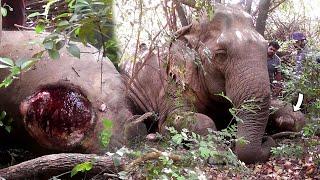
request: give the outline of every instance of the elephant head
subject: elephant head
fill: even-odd
[[[199,55],[203,68],[203,79],[202,83],[205,88],[209,98],[218,93],[224,92],[232,101],[234,106],[238,107],[248,101],[254,100],[255,112],[246,110],[239,112],[239,116],[243,121],[237,122],[238,128],[237,136],[249,141],[246,145],[238,143],[235,149],[237,155],[239,159],[247,163],[251,163],[259,161],[263,161],[268,158],[273,140],[269,139],[264,140],[263,135],[265,131],[269,113],[270,97],[270,91],[266,60],[266,50],[267,44],[264,38],[254,29],[252,20],[250,15],[243,11],[233,7],[217,6],[212,19],[205,15],[198,21],[194,23],[186,30],[181,31],[179,38],[187,42],[188,46],[195,50]]]

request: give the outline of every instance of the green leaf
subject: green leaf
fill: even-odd
[[[75,57],[79,58],[80,60],[80,50],[77,46],[73,44],[69,44],[69,46],[67,48],[68,52],[74,56]]]
[[[200,147],[199,149],[200,155],[202,158],[206,158],[205,159],[210,157],[211,155],[211,150],[205,147]]]
[[[118,156],[113,156],[113,160],[114,166],[118,167],[119,166],[121,165],[121,158],[117,157]]]
[[[47,41],[43,43],[45,49],[50,50],[52,50],[54,46],[54,42],[52,41]]]
[[[3,17],[7,16],[7,9],[2,7],[0,7],[1,12],[2,16],[5,16]]]
[[[112,128],[113,124],[111,120],[107,119],[103,119],[103,122],[104,128]]]
[[[0,85],[0,88],[5,87],[5,88],[9,86],[13,81],[13,80],[12,76],[9,76],[5,78]]]
[[[172,141],[177,144],[178,144],[178,145],[182,143],[183,139],[183,136],[181,134],[177,134],[173,136],[172,137]]]
[[[42,15],[43,14],[41,14],[38,12],[33,12],[35,13],[31,13],[31,14],[27,16],[27,18],[31,18]]]
[[[44,49],[43,51],[41,51],[33,55],[32,58],[34,58],[38,59],[42,58],[43,54],[45,51]]]
[[[56,25],[59,27],[68,26],[69,24],[69,22],[65,20],[61,21]]]
[[[112,128],[113,124],[111,120],[105,119],[102,121],[103,123],[104,128],[100,135],[100,140],[103,147],[107,147],[108,143],[109,144],[111,136],[112,136]]]
[[[15,66],[10,69],[12,76],[15,76],[21,73],[20,67],[16,66]]]
[[[60,55],[58,51],[56,50],[48,50],[48,51],[50,58],[55,59],[59,59],[60,57]]]
[[[14,67],[14,63],[13,60],[12,60],[8,58],[1,58],[0,56],[0,62],[4,64],[4,65],[8,65],[12,67],[13,65]]]
[[[71,177],[72,177],[78,173],[79,172],[84,172],[89,171],[91,170],[93,166],[91,162],[83,162],[85,163],[78,164],[72,169],[71,173]]]
[[[58,50],[59,50],[64,47],[65,43],[65,40],[62,40],[58,41],[55,45],[55,49]]]
[[[11,126],[5,126],[5,130],[9,133],[10,133],[12,129]]]
[[[10,68],[11,67],[6,65],[0,64],[0,65],[0,69]]]
[[[45,28],[44,24],[37,24],[35,28],[35,32],[39,34],[43,32],[45,29]]]
[[[46,38],[42,41],[45,42],[52,41],[58,39],[59,39],[59,35],[57,33],[53,33],[49,35],[45,37]]]
[[[0,120],[3,120],[5,118],[6,114],[5,110],[4,112],[3,110],[0,115]]]
[[[30,68],[32,66],[37,62],[37,59],[32,59],[28,60],[22,63],[21,68],[20,66],[21,70],[26,70]]]
[[[75,35],[79,36],[80,28],[77,28],[75,31]]]
[[[68,17],[73,14],[69,13],[63,13],[55,17],[55,19],[63,18]]]

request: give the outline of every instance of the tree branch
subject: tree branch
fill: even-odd
[[[182,4],[183,4],[196,9],[196,2],[193,0],[176,0],[179,2]]]
[[[278,7],[287,0],[281,0],[280,2],[269,9],[269,12],[271,12]]]
[[[301,133],[297,132],[281,132],[271,135],[272,138],[275,139],[286,137],[301,137],[302,135]]]
[[[185,26],[187,26],[189,24],[186,17],[185,12],[178,1],[176,0],[174,0],[176,10],[181,23],[182,27]]]

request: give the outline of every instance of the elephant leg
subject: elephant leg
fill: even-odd
[[[267,129],[268,133],[275,133],[285,131],[291,131],[296,132],[301,131],[306,121],[303,113],[299,111],[294,112],[292,106],[284,103],[284,102],[277,100],[272,100],[271,102],[271,106],[277,109],[272,113],[269,117]]]
[[[173,127],[177,130],[179,131],[185,128],[191,131],[201,135],[206,135],[208,132],[208,128],[213,129],[211,130],[216,130],[216,127],[214,121],[209,117],[205,115],[200,113],[188,112],[176,112],[169,114],[169,115],[166,120],[161,126],[160,130],[162,134],[166,132],[165,127]]]

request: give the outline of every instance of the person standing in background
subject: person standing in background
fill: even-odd
[[[273,41],[268,44],[267,55],[267,62],[270,85],[273,97],[274,96],[278,96],[281,94],[282,88],[281,82],[282,78],[280,68],[281,62],[280,58],[276,55],[276,52],[279,50],[280,46],[277,41]]]
[[[299,78],[303,70],[303,64],[306,59],[307,50],[306,46],[307,42],[306,36],[301,32],[294,32],[293,34],[292,32],[291,38],[294,42],[294,46],[296,51],[295,52],[295,75]]]

